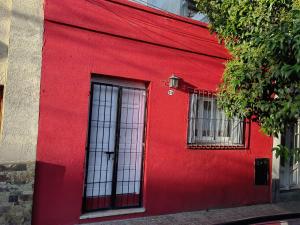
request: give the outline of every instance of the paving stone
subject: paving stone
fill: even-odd
[[[201,211],[180,213],[175,214],[171,214],[159,216],[154,216],[139,218],[122,220],[105,222],[88,224],[80,224],[83,225],[203,225],[211,225],[215,224],[228,222],[245,219],[256,217],[290,213],[300,213],[300,201],[295,201],[293,202],[287,202],[272,204],[264,204],[223,209],[216,209],[207,211],[205,210]]]

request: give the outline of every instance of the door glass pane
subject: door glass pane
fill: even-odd
[[[116,203],[118,207],[139,205],[140,185],[141,181],[143,138],[144,120],[145,98],[145,90],[127,89],[123,88],[122,93],[121,116],[120,125],[120,136],[119,151],[116,194]]]
[[[212,106],[211,101],[203,101],[203,125],[202,136],[206,137],[208,136],[212,136],[212,120],[211,122],[212,116]]]
[[[281,189],[286,190],[298,188],[300,188],[300,184],[299,161],[298,163],[292,155],[291,157],[285,159],[285,158],[281,157],[280,162],[280,185]],[[289,149],[299,148],[299,129],[300,123],[299,119],[298,122],[292,127],[287,128],[286,131],[284,138],[285,138],[285,144]]]
[[[105,208],[109,206],[110,202],[109,196],[111,195],[112,187],[113,164],[115,144],[116,123],[117,109],[118,88],[110,86],[97,84],[93,84],[93,94],[91,111],[90,126],[89,149],[89,153],[87,169],[87,185],[86,189],[87,205],[88,209],[99,208]]]
[[[293,157],[292,157],[290,162],[291,164],[291,171],[290,178],[291,188],[300,188],[300,173],[299,162]],[[294,135],[293,144],[293,148],[299,148],[300,146],[299,142],[300,134],[300,120],[298,120],[294,127]]]

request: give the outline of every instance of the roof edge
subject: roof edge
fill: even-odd
[[[165,17],[171,19],[197,26],[207,29],[209,29],[208,26],[208,24],[203,22],[194,20],[186,17],[181,16],[171,13],[153,8],[145,6],[144,5],[129,1],[129,0],[106,0],[104,1],[110,2],[114,4],[117,4],[132,8],[136,10],[144,11],[145,12],[159,16]],[[97,2],[97,0],[92,0],[95,2]]]

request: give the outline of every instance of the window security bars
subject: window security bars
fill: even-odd
[[[286,180],[284,184],[284,179],[282,179],[283,183],[282,185],[283,187],[287,184],[289,184],[289,188],[292,189],[299,189],[300,187],[300,162],[296,160],[295,156],[291,155],[289,158],[281,157],[280,162],[281,166],[281,170],[286,170],[288,174],[289,175],[285,177]],[[288,148],[293,149],[300,148],[300,119],[298,119],[298,121],[294,124],[286,128],[286,132],[284,136],[284,140],[285,144]]]
[[[299,118],[297,122],[294,126],[294,139],[293,148],[300,148],[300,120]]]
[[[93,82],[91,88],[91,98],[88,145],[87,152],[85,189],[83,203],[83,210],[86,212],[104,209],[110,209],[136,207],[140,207],[142,203],[142,186],[144,127],[146,92],[144,89],[124,87],[120,86]]]
[[[284,145],[291,149],[298,148],[300,148],[300,119],[298,119],[295,123],[289,124],[289,125],[285,127],[285,132],[283,136],[282,137],[282,141]]]
[[[245,121],[237,118],[228,119],[223,111],[217,107],[217,100],[214,94],[210,92],[203,91],[198,93],[191,93],[190,96],[189,122],[188,133],[188,147],[210,147],[214,148],[237,147],[245,147]]]
[[[291,170],[291,179],[290,184],[291,182],[292,187],[298,188],[299,190],[300,186],[300,162],[295,159],[297,158],[293,158],[293,164]],[[298,120],[294,127],[294,148],[300,148],[300,119],[298,119]]]
[[[295,156],[294,158],[293,156],[291,160],[292,162],[291,170],[290,183],[292,188],[300,188],[300,162],[296,160]],[[300,120],[299,118],[297,122],[294,126],[294,139],[293,148],[300,148]]]

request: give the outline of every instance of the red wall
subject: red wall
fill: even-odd
[[[156,10],[144,11],[102,0],[95,5],[95,1],[47,0],[45,6],[45,27],[42,70],[38,147],[37,154],[37,172],[34,201],[33,225],[66,225],[87,222],[87,220],[80,221],[84,175],[85,146],[87,139],[89,94],[91,78],[91,73],[141,80],[149,83],[148,115],[145,157],[144,188],[143,204],[146,209],[145,213],[128,216],[142,216],[167,213],[268,202],[270,199],[269,186],[254,186],[254,158],[259,157],[271,157],[271,139],[261,134],[256,124],[251,125],[250,147],[246,150],[190,150],[186,148],[187,134],[188,94],[177,90],[172,97],[167,94],[168,89],[165,82],[171,74],[175,73],[189,83],[200,89],[216,90],[224,68],[223,63],[228,54],[201,23],[177,20],[180,17],[155,14]]]

